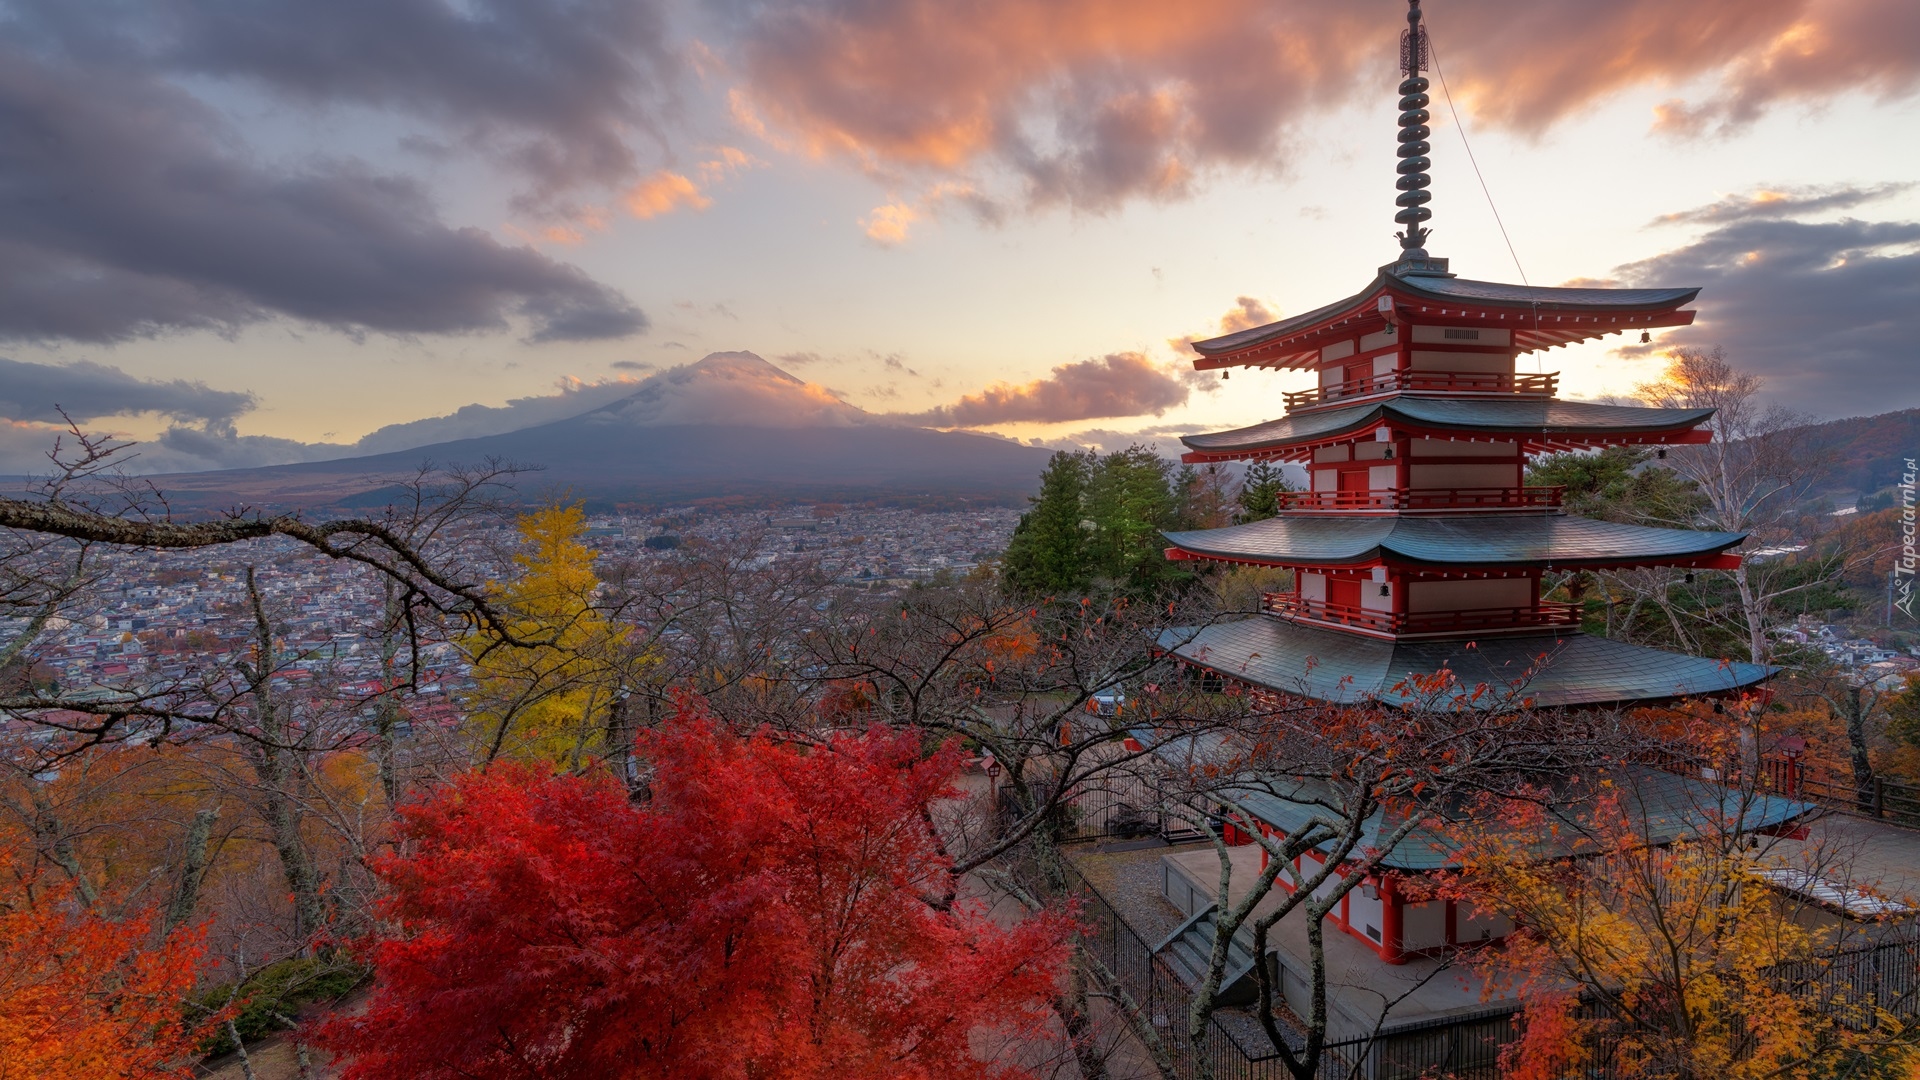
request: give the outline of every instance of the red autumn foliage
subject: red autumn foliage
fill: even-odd
[[[640,746],[655,769],[649,802],[635,806],[610,778],[552,777],[531,766],[502,766],[465,778],[403,815],[404,854],[378,866],[392,893],[386,913],[401,930],[373,946],[379,982],[365,1013],[331,1023],[321,1037],[349,1062],[346,1080],[458,1077],[618,1078],[967,1078],[1024,1075],[1013,1065],[981,1063],[970,1053],[970,1037],[985,1028],[1017,1036],[1040,1023],[1065,957],[1066,919],[1047,915],[1004,930],[963,902],[944,912],[926,903],[946,890],[947,866],[922,811],[946,794],[961,757],[951,746],[923,759],[918,738],[879,730],[805,749],[763,735],[734,737],[697,714],[685,713]]]
[[[181,930],[154,944],[151,913],[117,921],[78,907],[67,888],[16,876],[6,856],[0,852],[0,1080],[155,1080],[192,1075],[195,1047],[207,1025],[224,1017],[188,1019],[185,1003],[202,949],[197,931]]]

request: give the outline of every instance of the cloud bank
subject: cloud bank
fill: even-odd
[[[1058,423],[1117,417],[1157,415],[1187,402],[1192,386],[1184,373],[1158,365],[1142,354],[1129,352],[1060,365],[1047,377],[1023,384],[996,384],[951,404],[901,418],[934,427],[966,427],[1013,423]]]
[[[1854,207],[1899,190],[1900,186],[1790,193],[1764,192],[1661,219],[1712,224],[1702,235],[1678,248],[1614,271],[1625,284],[1704,284],[1696,325],[1666,332],[1660,345],[1725,345],[1732,361],[1767,378],[1767,395],[1794,408],[1830,417],[1885,412],[1888,400],[1910,399],[1916,377],[1910,313],[1920,309],[1920,221],[1795,220],[1794,207],[1811,213]],[[1628,347],[1628,355],[1650,351]]]

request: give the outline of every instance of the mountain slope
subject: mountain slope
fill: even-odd
[[[652,376],[631,396],[571,418],[514,431],[362,457],[155,478],[163,490],[193,506],[235,501],[303,506],[364,504],[426,462],[472,464],[496,459],[543,470],[519,481],[523,491],[563,489],[594,501],[651,503],[731,496],[845,499],[932,495],[1007,500],[1032,490],[1049,452],[993,437],[899,425],[854,407],[820,386],[796,378],[750,353],[715,353],[699,362]]]

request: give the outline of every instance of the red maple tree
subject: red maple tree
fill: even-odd
[[[925,756],[918,736],[879,730],[806,748],[767,735],[738,738],[689,709],[640,746],[654,770],[650,799],[638,806],[608,777],[552,776],[535,767],[506,765],[468,776],[403,815],[404,851],[377,867],[392,892],[386,911],[394,930],[371,949],[379,983],[364,1013],[335,1020],[321,1035],[348,1063],[345,1078],[526,1077],[968,1078],[1023,1075],[1017,1066],[977,1061],[969,1039],[992,1028],[1017,1038],[1040,1025],[1064,959],[1069,920],[1048,915],[1002,929],[966,902],[942,906],[949,867],[923,812],[948,792],[960,758],[951,746]]]
[[[69,888],[16,871],[9,857],[0,851],[0,1080],[151,1080],[192,1075],[196,1044],[208,1026],[225,1016],[191,1016],[185,1000],[192,987],[202,950],[197,930],[180,930],[155,943],[151,912],[116,920],[80,906]]]

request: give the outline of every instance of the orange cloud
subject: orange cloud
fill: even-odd
[[[1218,329],[1167,340],[1168,344],[1177,353],[1186,354],[1194,341],[1231,333],[1275,322],[1282,316],[1256,297],[1238,296],[1233,307],[1218,319]],[[1212,391],[1218,386],[1208,381],[1203,388]]]
[[[1284,166],[1292,125],[1361,96],[1385,100],[1393,94],[1395,39],[1402,25],[1393,8],[1303,0],[1048,0],[889,0],[766,5],[745,30],[731,103],[737,123],[785,148],[848,159],[893,179],[908,171],[977,179],[987,171],[1012,177],[1026,202],[1104,209],[1132,197],[1179,198],[1210,168]],[[1705,85],[1700,100],[1665,105],[1658,122],[1674,130],[1739,125],[1777,103],[1864,89],[1887,96],[1912,93],[1920,76],[1920,5],[1908,0],[1777,0],[1680,4],[1665,0],[1529,0],[1454,0],[1427,12],[1435,48],[1456,98],[1483,123],[1536,132],[1621,90],[1642,85]]]
[[[1048,377],[1023,384],[996,384],[947,406],[907,417],[916,422],[940,427],[973,426],[1009,423],[1053,423],[1162,413],[1187,401],[1191,390],[1182,373],[1168,371],[1139,353],[1128,352],[1056,366]]]
[[[623,195],[624,206],[637,218],[647,219],[685,207],[698,210],[707,208],[713,202],[686,176],[666,170],[661,170],[642,180]]]
[[[875,208],[862,223],[865,233],[869,238],[882,245],[891,246],[902,243],[907,239],[910,225],[921,216],[913,206],[898,202],[892,202]]]

